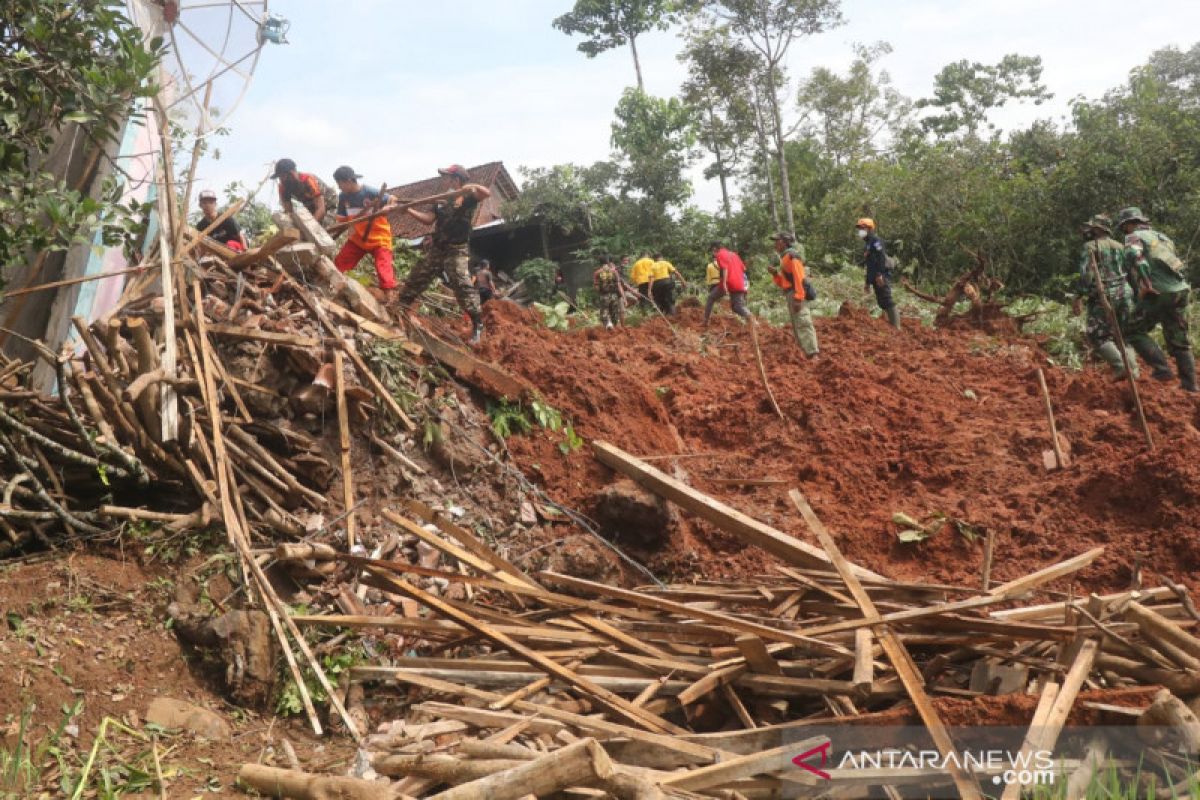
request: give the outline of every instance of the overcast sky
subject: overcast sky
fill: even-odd
[[[287,156],[332,184],[331,171],[345,162],[364,174],[366,183],[398,185],[431,176],[439,166],[502,160],[518,180],[517,167],[591,162],[608,156],[612,111],[623,89],[636,81],[628,49],[613,50],[592,60],[575,50],[577,41],[550,27],[551,19],[570,8],[572,0],[458,0],[442,3],[417,0],[270,0],[271,11],[290,19],[289,45],[266,46],[243,102],[228,120],[230,135],[217,140],[221,158],[201,163],[197,185],[221,188],[234,179],[256,186],[274,159]],[[1039,117],[1061,118],[1073,96],[1095,97],[1119,83],[1154,50],[1167,46],[1190,47],[1200,36],[1200,1],[1164,0],[1137,5],[1109,0],[924,0],[900,3],[877,0],[844,0],[845,26],[795,45],[789,66],[794,79],[820,64],[841,70],[851,59],[851,43],[887,40],[895,50],[883,63],[900,91],[914,98],[929,94],[933,77],[943,65],[962,58],[992,63],[1012,51],[1044,58],[1044,82],[1056,97],[1048,104],[1003,110],[1002,123],[1018,125]],[[639,41],[647,91],[660,95],[674,94],[683,76],[675,32],[649,34]],[[697,182],[695,201],[714,210],[719,195],[714,183]],[[215,26],[195,20],[192,27],[203,33]],[[269,183],[259,198],[274,202]],[[240,45],[236,26],[230,53]]]

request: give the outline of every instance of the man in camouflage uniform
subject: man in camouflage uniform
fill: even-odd
[[[1128,329],[1128,320],[1133,308],[1132,289],[1125,268],[1124,247],[1112,238],[1112,223],[1108,215],[1092,216],[1082,228],[1086,239],[1079,267],[1079,277],[1074,308],[1076,314],[1080,313],[1085,298],[1087,306],[1085,332],[1087,340],[1100,356],[1111,368],[1116,379],[1125,378],[1124,362],[1100,294],[1102,290],[1114,312],[1123,333]],[[1136,379],[1138,375],[1136,355],[1127,344],[1127,357]],[[1099,272],[1102,287],[1097,287],[1093,263]]]
[[[1169,381],[1173,374],[1163,352],[1148,335],[1156,326],[1162,324],[1164,340],[1175,360],[1182,388],[1189,392],[1197,392],[1194,357],[1191,348],[1186,313],[1191,288],[1184,277],[1184,265],[1177,255],[1172,240],[1151,228],[1144,214],[1134,206],[1123,210],[1118,214],[1117,225],[1125,237],[1125,259],[1126,267],[1137,289],[1138,299],[1130,319],[1128,343],[1153,367],[1153,378]]]
[[[459,197],[436,205],[430,212],[407,208],[406,213],[426,225],[433,225],[427,257],[413,267],[399,294],[398,302],[403,307],[411,307],[435,278],[444,277],[450,285],[462,310],[470,317],[473,326],[471,344],[478,343],[483,333],[480,299],[468,270],[468,244],[476,211],[480,203],[491,195],[491,191],[482,185],[469,183],[470,177],[466,169],[458,164],[439,170],[439,174],[449,178],[453,188],[462,192]]]
[[[600,318],[606,330],[610,330],[617,324],[623,322],[624,301],[621,276],[611,257],[605,256],[602,265],[593,273],[593,286],[597,294],[597,301]]]

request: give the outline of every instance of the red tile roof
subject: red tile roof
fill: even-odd
[[[504,203],[517,197],[519,189],[502,162],[496,161],[468,168],[472,182],[483,185],[492,191],[492,195],[479,206],[472,224],[477,227],[502,219],[501,210]],[[397,187],[390,187],[387,192],[401,200],[422,198],[450,191],[456,188],[451,178],[438,176]],[[402,212],[388,216],[394,236],[411,240],[421,238],[429,234],[432,228]]]

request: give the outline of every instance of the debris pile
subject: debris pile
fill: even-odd
[[[778,532],[690,489],[610,444],[594,444],[598,458],[752,545],[769,546],[780,560],[772,575],[735,583],[718,581],[620,588],[556,572],[524,573],[442,512],[412,500],[385,514],[426,556],[416,563],[355,557],[327,548],[303,550],[281,544],[275,557],[305,567],[335,563],[321,593],[344,598],[355,584],[369,588],[354,612],[294,616],[299,627],[362,632],[390,656],[351,669],[341,698],[366,735],[354,778],[364,797],[512,798],[582,787],[610,797],[768,797],[821,790],[952,786],[961,797],[981,797],[977,781],[995,777],[986,770],[926,768],[854,769],[802,761],[827,745],[903,749],[899,725],[923,723],[933,750],[956,753],[950,727],[964,724],[1021,726],[1012,751],[1053,751],[1058,767],[1089,776],[1109,768],[1087,760],[1068,722],[1101,720],[1126,731],[1142,731],[1164,757],[1151,757],[1160,787],[1192,779],[1177,739],[1158,740],[1166,716],[1191,714],[1180,698],[1200,696],[1200,641],[1190,632],[1200,620],[1185,591],[1178,586],[1016,604],[1095,561],[1102,547],[1010,581],[977,589],[890,580],[848,563],[802,494],[792,498],[820,548],[792,540],[767,543]],[[261,791],[280,791],[321,777],[247,764],[241,777]]]

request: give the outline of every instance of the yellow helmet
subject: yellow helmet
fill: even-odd
[[[855,228],[867,228],[871,230],[874,230],[876,226],[874,220],[870,218],[861,218],[856,221]]]

